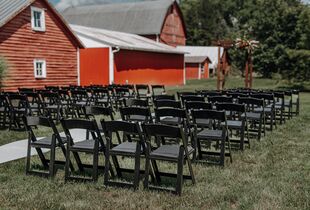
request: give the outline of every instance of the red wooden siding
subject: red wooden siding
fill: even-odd
[[[31,10],[29,6],[9,22],[0,29],[0,55],[4,56],[8,62],[9,68],[6,78],[4,80],[4,90],[11,91],[15,90],[19,87],[28,87],[41,88],[45,85],[62,85],[77,84],[77,47],[74,41],[58,18],[49,9],[45,10],[46,32],[36,32],[31,29]],[[46,67],[47,77],[44,79],[34,79],[34,73],[33,60],[37,58],[46,60]],[[36,0],[31,6],[42,8],[48,8],[47,4],[41,0]]]
[[[167,15],[165,21],[163,25],[162,31],[160,35],[160,38],[161,42],[165,43],[172,46],[183,45],[187,44],[186,43],[186,35],[184,23],[182,17],[181,11],[179,9],[177,5],[177,3],[174,3]]]
[[[80,84],[83,85],[108,85],[109,83],[109,48],[90,48],[86,49],[81,49],[80,52]]]
[[[199,77],[199,64],[197,63],[186,63],[186,79],[198,79]]]
[[[122,50],[114,55],[114,82],[117,84],[157,84],[172,85],[183,84],[184,56],[175,54],[166,54],[150,52],[142,52],[136,51]]]

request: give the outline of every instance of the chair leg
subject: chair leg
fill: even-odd
[[[92,171],[93,175],[93,180],[95,183],[98,179],[98,150],[95,150],[94,154],[93,155],[93,173]]]
[[[69,177],[69,172],[70,174],[69,170],[69,166],[71,161],[70,160],[70,151],[69,146],[68,144],[66,152],[66,156],[65,171],[65,181],[67,181]]]
[[[176,194],[181,195],[183,182],[183,173],[184,157],[184,147],[182,146],[181,145],[179,153],[179,157],[177,169],[177,173],[176,190]]]
[[[135,172],[133,185],[135,190],[138,189],[139,185],[140,173],[140,162],[141,148],[140,144],[137,143],[137,146],[135,158]]]
[[[106,149],[105,156],[105,161],[104,176],[104,185],[106,185],[107,187],[109,180],[109,175],[110,163],[109,158],[110,160],[110,153],[109,149]],[[109,146],[108,144],[107,146]]]
[[[196,182],[194,175],[194,174],[191,161],[189,157],[187,157],[187,162],[189,170],[190,175],[192,180],[192,184],[195,184]]]
[[[49,168],[49,174],[51,178],[53,178],[55,174],[55,149],[56,149],[55,145],[53,146],[52,144],[50,157]]]
[[[30,165],[31,151],[31,147],[30,140],[28,140],[27,152],[26,165],[26,173],[27,175],[30,170]]]
[[[149,181],[150,169],[151,161],[149,157],[148,156],[147,154],[146,156],[145,163],[145,167],[144,182],[144,189],[149,189]]]

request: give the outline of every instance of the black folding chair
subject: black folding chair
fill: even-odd
[[[65,180],[74,180],[93,181],[97,181],[98,177],[98,169],[103,169],[104,171],[104,166],[99,166],[99,154],[102,153],[104,154],[106,149],[104,142],[100,133],[99,129],[95,120],[89,121],[90,120],[74,119],[70,119],[66,120],[62,119],[61,121],[67,140],[66,162],[65,169]],[[90,132],[92,139],[75,142],[71,134],[70,129],[82,129]],[[84,174],[84,176],[75,175],[76,171],[69,170],[70,156],[71,152],[72,153],[78,166],[79,172]],[[82,163],[79,153],[92,154],[93,163],[91,164]],[[92,169],[92,173],[91,178],[86,177],[86,169]],[[113,177],[115,172],[110,167],[110,172]]]
[[[205,98],[202,96],[197,96],[199,95],[195,96],[183,95],[181,97],[182,104],[185,106],[185,102],[193,101],[200,102],[205,102]]]
[[[177,126],[178,125],[182,125],[185,129],[187,131],[189,123],[189,119],[185,109],[181,109],[175,108],[155,108],[155,118],[157,123],[158,123]]]
[[[106,150],[105,167],[104,185],[114,185],[124,187],[132,187],[137,190],[139,186],[140,172],[140,159],[142,155],[144,155],[146,150],[145,143],[140,127],[138,123],[122,121],[107,121],[102,120],[101,123],[104,131],[107,144]],[[132,183],[121,181],[113,181],[109,179],[110,175],[109,173],[110,165],[110,157],[112,157],[113,164],[116,170],[117,177],[121,179],[123,178],[123,172],[134,172],[134,179]],[[134,170],[120,167],[118,156],[134,158],[135,161]],[[113,134],[119,135],[117,134],[121,132],[124,133],[122,141],[117,144],[113,143]],[[133,134],[134,138],[130,138]],[[135,141],[132,140],[135,139]]]
[[[233,143],[239,144],[239,149],[243,151],[244,149],[244,144],[247,144],[250,148],[250,142],[248,130],[248,123],[245,105],[244,104],[224,103],[218,103],[217,105],[216,103],[217,110],[220,110],[225,111],[226,115],[227,123],[227,127],[230,131],[230,142]],[[234,135],[234,136],[239,138],[233,138],[233,131],[237,131]],[[227,112],[228,110],[228,114],[227,116]]]
[[[213,104],[199,101],[188,101],[190,102],[185,102],[185,108],[189,117],[190,123],[193,124],[193,121],[191,117],[191,111],[194,110],[212,110],[212,105]],[[196,123],[201,124],[209,125],[209,120],[199,119],[197,119]]]
[[[146,161],[145,172],[144,189],[151,189],[171,191],[176,194],[181,195],[183,182],[183,179],[191,179],[193,184],[195,184],[195,180],[194,175],[192,168],[190,157],[194,152],[194,149],[188,145],[186,136],[181,126],[174,126],[155,124],[143,124],[143,129],[146,134],[147,140],[147,144]],[[177,174],[169,173],[160,171],[156,161],[165,161],[175,163],[177,163]],[[168,188],[157,186],[162,182],[161,177],[176,177],[176,185],[175,189]],[[155,178],[155,183],[152,185],[150,185],[149,175],[150,175],[152,169],[154,170]],[[186,161],[189,169],[190,175],[183,175],[183,167]],[[157,147],[153,148],[151,144],[152,138],[156,140]],[[167,144],[166,138],[173,139],[174,144]]]
[[[10,118],[9,129],[11,130],[13,127],[14,125],[14,128],[20,129],[23,127],[22,118],[24,115],[27,116],[31,116],[32,114],[31,110],[27,97],[24,95],[12,94],[10,94],[6,97],[8,98],[9,106]]]
[[[166,94],[166,90],[164,85],[151,85],[152,93],[152,95],[153,97],[159,95],[164,95]]]
[[[232,160],[231,147],[229,138],[226,117],[225,111],[205,110],[194,110],[190,113],[192,113],[193,122],[197,125],[197,130],[193,133],[195,133],[195,138],[194,142],[197,144],[198,156],[198,160],[203,160],[204,156],[205,156],[207,163],[218,164],[224,167],[225,158],[227,155],[230,159],[230,163]],[[204,120],[209,120],[209,124],[207,127],[206,125],[197,123],[197,119]],[[219,157],[219,160],[215,160],[216,157]],[[226,147],[228,147],[228,151],[226,151]]]
[[[74,89],[76,90],[71,90],[72,106],[77,114],[79,118],[83,117],[83,106],[87,106],[92,105],[91,100],[91,99],[88,94],[88,92],[84,89]]]
[[[28,117],[24,116],[23,119],[28,136],[27,156],[26,161],[26,174],[37,175],[47,177],[53,177],[56,173],[56,165],[60,165],[64,168],[65,161],[56,160],[55,155],[57,148],[60,148],[65,158],[66,154],[65,144],[67,143],[67,139],[65,137],[61,137],[56,126],[51,118],[47,117],[29,116]],[[43,171],[31,169],[31,148],[35,148],[38,155],[42,164]],[[41,138],[37,138],[34,129],[40,127],[44,127],[49,128],[52,132],[52,136]],[[50,149],[50,159],[46,158],[42,150],[43,149]],[[68,159],[69,166],[73,171],[73,165]]]
[[[92,90],[92,97],[95,104],[96,105],[107,106],[105,107],[109,106],[113,107],[112,102],[110,94],[110,92],[107,88],[99,87],[101,88],[96,88]]]
[[[265,104],[264,110],[265,115],[264,117],[266,126],[267,125],[269,125],[269,129],[272,131],[274,125],[276,128],[275,111],[275,99],[273,94],[267,93],[254,93],[256,94],[252,94],[251,97],[262,99],[264,100],[264,106]],[[259,112],[263,111],[262,110],[262,108],[258,107],[260,108],[255,108],[254,111]]]
[[[7,118],[8,119],[10,115],[9,110],[10,106],[9,108],[9,103],[7,99],[6,95],[0,94],[0,118],[1,128],[6,128],[7,124],[8,126],[8,122]]]
[[[56,120],[58,123],[63,116],[63,112],[62,105],[61,103],[59,94],[55,92],[43,92],[45,93],[41,93],[43,108],[44,115],[49,116],[54,120]]]
[[[265,118],[264,107],[265,107],[263,99],[259,99],[250,97],[241,97],[237,100],[239,104],[244,104],[246,107],[246,113],[249,124],[249,134],[252,134],[256,136],[259,141],[261,138],[262,132],[265,136]],[[257,110],[261,110],[262,111],[257,111]]]
[[[121,117],[123,121],[138,122],[152,122],[153,120],[150,109],[146,107],[121,107],[120,110]]]
[[[274,91],[273,94],[274,94],[275,104],[275,120],[278,120],[280,123],[281,124],[285,123],[285,118],[284,114],[285,110],[285,96],[284,92],[282,92]]]
[[[144,84],[138,84],[135,86],[136,88],[137,97],[140,99],[144,99],[143,98],[148,100],[149,101],[152,95],[151,94],[149,86]]]
[[[39,94],[40,93],[27,91],[23,94],[26,95],[29,102],[30,107],[32,114],[38,116],[42,116],[43,114],[43,104]]]
[[[208,98],[208,102],[211,103],[215,104],[216,103],[233,103],[233,99],[232,97],[224,96],[209,96]]]

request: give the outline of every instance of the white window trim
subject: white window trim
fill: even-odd
[[[34,59],[33,63],[34,65],[34,77],[39,79],[43,79],[46,78],[46,60],[42,59]],[[37,62],[43,63],[42,70],[42,75],[37,75],[36,67],[36,63],[39,63]]]
[[[44,9],[36,7],[31,7],[31,25],[33,30],[36,31],[42,31],[42,32],[46,30],[45,23],[45,13]],[[34,17],[34,13],[35,11],[40,12],[41,12],[42,15],[41,16],[42,20],[41,18],[41,27],[35,27]]]

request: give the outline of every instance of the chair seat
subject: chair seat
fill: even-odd
[[[178,117],[165,117],[161,119],[160,122],[164,124],[173,125],[179,125],[181,123],[181,119]]]
[[[222,132],[224,131],[220,130],[212,130],[204,129],[198,133],[197,136],[198,138],[202,138],[202,139],[206,138],[215,139],[222,139]]]
[[[111,149],[111,153],[115,152],[116,153],[121,153],[134,154],[136,153],[136,149],[137,143],[135,142],[126,142],[122,143]],[[141,146],[141,150],[142,152],[142,148]]]
[[[167,158],[178,159],[179,155],[180,145],[163,145],[161,146],[152,152],[151,151],[150,157],[153,158]],[[194,149],[190,146],[186,147],[188,148],[189,154],[193,153]]]
[[[196,122],[197,126],[206,127],[208,127],[210,124],[210,120],[208,119],[196,119]]]
[[[265,113],[271,113],[272,112],[272,108],[270,107],[265,107],[264,110]],[[254,111],[257,112],[262,112],[263,110],[263,108],[255,108]]]
[[[261,113],[250,112],[246,112],[247,119],[250,120],[260,120],[261,118]],[[245,117],[244,113],[243,115],[242,113],[241,117]]]
[[[133,121],[142,121],[142,122],[146,120],[146,116],[140,115],[130,115],[129,119]]]
[[[83,140],[85,141],[78,142],[74,144],[71,148],[73,149],[82,150],[94,150],[95,142],[95,140]]]
[[[49,109],[58,109],[61,107],[57,105],[48,105],[44,108]]]
[[[52,142],[52,137],[50,136],[48,137],[46,137],[38,140],[34,142],[31,142],[31,144],[33,147],[40,146],[44,146],[42,147],[46,146],[49,147],[47,146],[51,146]],[[63,143],[66,143],[67,141],[68,140],[64,137],[61,137]],[[60,145],[58,141],[56,141],[56,146],[59,146]]]
[[[227,124],[228,128],[233,128],[238,129],[242,128],[242,121],[236,120],[227,120]]]

